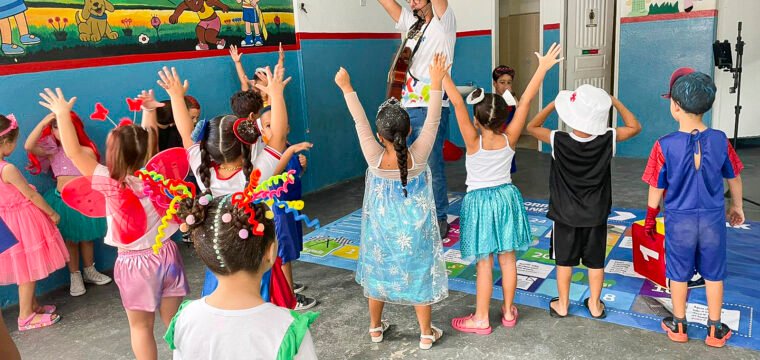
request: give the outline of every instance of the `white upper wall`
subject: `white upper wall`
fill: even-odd
[[[760,103],[756,99],[760,91],[760,23],[756,20],[760,12],[760,1],[754,0],[720,0],[718,4],[718,24],[717,37],[719,41],[728,40],[735,48],[737,33],[737,21],[743,21],[742,36],[746,44],[744,49],[741,98],[742,109],[740,118],[739,137],[760,136]],[[734,83],[732,74],[721,71],[716,68],[715,79],[718,90],[716,102],[713,111],[713,127],[724,131],[733,138],[735,117],[734,110],[736,103],[736,94],[730,94],[729,89]],[[733,52],[734,65],[737,53]]]
[[[326,33],[385,33],[396,32],[393,22],[376,0],[293,0],[296,17],[296,31],[301,32]],[[492,29],[495,16],[495,7],[492,0],[449,0],[449,4],[456,14],[458,32],[478,30]],[[301,9],[302,2],[309,13],[304,13]],[[396,0],[404,6],[408,6],[404,0]]]

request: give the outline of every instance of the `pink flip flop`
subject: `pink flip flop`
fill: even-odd
[[[61,317],[55,314],[40,314],[34,313],[25,319],[17,319],[19,332],[46,327],[50,326],[60,321]],[[55,318],[52,317],[55,315]]]
[[[54,305],[42,305],[44,306],[40,306],[35,309],[35,313],[40,314],[54,314],[57,309],[58,308]]]
[[[452,319],[451,324],[454,329],[461,332],[466,333],[471,333],[479,335],[487,335],[491,334],[492,330],[490,325],[487,320],[474,320],[474,314],[465,317],[461,317]],[[467,320],[472,320],[476,327],[467,327],[466,324]],[[477,327],[485,324],[489,326],[483,328]]]
[[[517,323],[519,317],[519,313],[516,307],[517,306],[512,305],[511,310],[512,316],[513,314],[513,320],[506,320],[502,314],[502,324],[504,327],[511,328],[515,327]],[[504,306],[502,306],[502,313],[505,314],[506,310]]]

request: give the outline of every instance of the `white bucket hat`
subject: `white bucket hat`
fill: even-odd
[[[560,91],[555,100],[555,106],[560,119],[573,129],[592,135],[602,135],[607,131],[609,111],[612,105],[611,99],[608,93],[601,89],[587,84],[583,84],[574,91],[570,91],[566,90]]]

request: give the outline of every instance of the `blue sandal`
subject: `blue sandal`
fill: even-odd
[[[3,44],[0,46],[0,50],[3,54],[7,56],[18,55],[23,55],[25,52],[24,48],[12,43],[10,44]]]
[[[20,36],[20,41],[22,45],[35,45],[40,43],[41,39],[38,37],[34,35],[30,34],[27,34]]]

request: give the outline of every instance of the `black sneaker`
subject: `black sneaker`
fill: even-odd
[[[662,320],[661,325],[662,329],[666,332],[671,341],[684,343],[688,341],[687,328],[687,323],[684,318],[684,320],[677,320],[673,317],[667,317]]]
[[[732,336],[732,331],[725,323],[720,323],[719,327],[714,325],[708,327],[708,334],[705,340],[706,345],[719,348],[723,347],[728,339]]]
[[[697,274],[690,280],[687,283],[688,288],[691,289],[705,287],[705,281],[703,277],[701,275]]]
[[[307,297],[301,294],[296,294],[296,298],[297,302],[296,306],[294,310],[301,311],[310,309],[317,305],[317,301],[313,298]]]
[[[293,290],[295,294],[298,294],[303,291],[306,287],[304,284],[297,283],[293,283]]]

